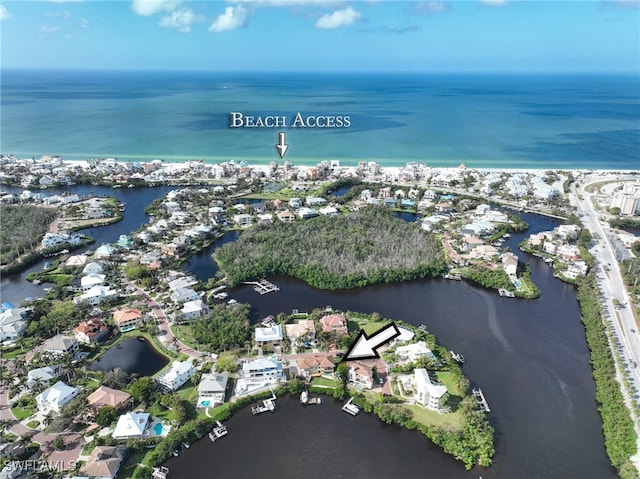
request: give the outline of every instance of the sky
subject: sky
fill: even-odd
[[[258,71],[404,71],[427,72],[632,72],[640,74],[640,0],[618,0],[526,1],[522,0],[412,1],[371,0],[367,1],[282,0],[224,1],[134,0],[96,1],[68,0],[34,1],[0,0],[0,67],[5,68],[33,68],[153,70]]]

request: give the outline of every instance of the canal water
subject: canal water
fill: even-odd
[[[136,374],[140,376],[151,376],[168,364],[169,360],[157,351],[149,341],[143,337],[133,337],[122,340],[96,359],[90,366],[90,370],[109,371],[119,367],[130,374]]]
[[[531,264],[532,278],[540,288],[543,296],[536,300],[503,299],[494,291],[440,278],[374,286],[351,291],[320,291],[294,278],[272,278],[281,291],[260,296],[248,285],[230,291],[235,300],[252,303],[253,320],[272,314],[332,306],[336,309],[380,313],[386,317],[418,325],[424,323],[445,347],[466,355],[464,371],[474,386],[482,387],[492,411],[488,416],[496,431],[496,454],[491,468],[465,471],[461,464],[439,450],[417,432],[386,425],[364,412],[352,419],[328,398],[321,406],[301,407],[294,399],[280,398],[277,412],[254,417],[245,409],[228,420],[230,435],[212,445],[207,437],[167,463],[174,478],[315,477],[464,478],[584,478],[605,479],[617,477],[605,453],[587,347],[574,289],[553,278],[551,269],[538,259],[518,251],[520,257]],[[75,186],[73,193],[84,187],[98,194],[114,194],[127,203],[124,222],[93,230],[98,244],[117,240],[119,234],[128,233],[147,221],[143,206],[167,192],[168,188],[117,190]],[[25,290],[22,279],[2,278],[2,300],[18,304]],[[203,277],[213,265],[208,253],[191,258],[188,269]],[[554,228],[555,222],[532,214],[521,215],[530,225],[530,233]],[[519,233],[506,242],[514,252],[524,235]]]

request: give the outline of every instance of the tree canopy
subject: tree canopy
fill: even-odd
[[[251,279],[279,275],[291,275],[304,280],[313,286],[325,289],[347,289],[373,284],[418,278],[439,274],[444,271],[445,261],[440,242],[435,236],[393,216],[391,212],[379,207],[368,207],[344,216],[320,217],[298,222],[256,226],[244,232],[236,242],[227,244],[217,251],[216,258],[227,277],[230,287]]]

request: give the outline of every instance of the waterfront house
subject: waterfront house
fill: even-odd
[[[113,255],[115,251],[114,247],[108,244],[104,244],[100,246],[99,246],[94,253],[94,257],[97,258],[108,258]]]
[[[588,271],[588,265],[583,261],[571,261],[568,265],[566,270],[561,273],[565,276],[570,279],[575,279],[579,275],[586,275]]]
[[[481,245],[474,248],[468,255],[469,258],[474,259],[479,259],[490,260],[497,256],[499,253],[498,249],[493,246],[489,245]]]
[[[168,283],[169,288],[173,291],[183,288],[188,288],[197,284],[197,280],[190,276],[179,276],[171,280]]]
[[[282,325],[278,324],[268,327],[256,327],[255,332],[255,340],[259,345],[270,344],[278,344],[282,341],[283,337]]]
[[[246,227],[251,226],[253,220],[253,216],[249,214],[244,213],[242,214],[238,214],[233,216],[233,221],[239,226],[243,228]]]
[[[440,409],[440,401],[441,399],[447,391],[446,386],[438,384],[432,382],[426,369],[422,368],[416,368],[414,371],[414,380],[416,389],[415,398],[417,403],[429,409],[434,410]]]
[[[117,439],[141,438],[146,434],[150,415],[147,413],[139,411],[125,413],[119,417],[117,424],[112,434],[113,439]]]
[[[127,448],[121,445],[119,446],[96,446],[92,451],[85,465],[81,469],[81,473],[93,479],[114,479],[116,476],[126,456]]]
[[[435,357],[431,350],[427,346],[425,341],[418,341],[418,342],[405,345],[397,347],[395,351],[399,358],[399,362],[404,364],[415,361],[421,357],[427,357],[432,360],[436,358]]]
[[[187,303],[186,302],[198,300],[202,296],[202,292],[198,292],[190,288],[180,288],[171,293],[170,297],[173,302],[177,304]]]
[[[111,406],[116,409],[124,408],[129,402],[131,397],[128,393],[102,385],[87,397],[87,403],[92,410],[96,411],[105,406]]]
[[[135,329],[142,319],[142,314],[139,309],[133,308],[126,308],[114,312],[113,319],[117,326],[121,332],[126,332]]]
[[[220,373],[203,373],[198,388],[198,399],[195,407],[214,407],[217,405],[224,403],[228,379],[228,373],[224,372]]]
[[[575,245],[571,245],[565,244],[560,246],[557,251],[557,255],[561,257],[562,259],[567,260],[576,261],[580,259],[580,253],[579,248]]]
[[[155,381],[161,391],[174,391],[178,389],[188,381],[189,381],[196,371],[195,367],[193,365],[192,361],[189,360],[185,361],[173,361],[169,368],[156,377]]]
[[[331,314],[323,316],[320,320],[321,327],[324,332],[333,332],[342,335],[348,334],[347,324],[347,320],[344,314],[340,313],[335,314]]]
[[[313,320],[298,320],[298,322],[293,324],[286,324],[285,327],[286,334],[293,345],[298,340],[304,342],[310,342],[315,340],[315,324]]]
[[[79,346],[78,342],[75,338],[59,334],[46,340],[43,345],[43,350],[57,356],[68,354],[73,358],[76,358],[79,352]]]
[[[369,362],[357,361],[350,361],[349,376],[349,382],[359,389],[372,389],[374,383],[373,372],[373,364]]]
[[[297,359],[296,364],[299,375],[305,378],[310,378],[325,375],[333,375],[336,366],[331,356],[322,354],[315,354],[312,356],[304,356]]]
[[[65,405],[79,394],[79,389],[69,386],[62,382],[59,381],[52,386],[48,388],[36,397],[36,402],[39,412],[46,415],[47,413],[52,412],[59,413],[63,407]]]
[[[106,323],[102,319],[96,318],[91,318],[91,319],[83,321],[74,329],[74,336],[79,343],[89,344],[93,344],[108,336],[110,331]]]
[[[242,366],[243,382],[250,384],[264,385],[276,383],[283,378],[283,366],[281,361],[274,357],[260,357],[254,360],[244,362]]]
[[[73,255],[68,258],[65,262],[65,266],[72,267],[84,267],[87,262],[87,256],[82,254],[78,255]]]
[[[398,326],[398,330],[400,333],[400,335],[393,339],[390,344],[392,345],[394,344],[398,344],[410,341],[415,337],[415,333],[411,330],[400,326]]]
[[[502,255],[502,262],[504,271],[511,277],[515,277],[516,275],[518,264],[518,257],[511,252],[507,252]]]

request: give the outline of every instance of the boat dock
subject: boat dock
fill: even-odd
[[[262,279],[256,282],[245,282],[242,284],[247,284],[254,285],[253,289],[257,292],[262,295],[275,291],[279,291],[279,287],[269,281],[265,279]]]
[[[355,416],[360,412],[360,408],[356,405],[352,403],[352,398],[350,398],[347,403],[343,404],[342,411],[346,412],[351,415]]]
[[[501,297],[514,298],[515,296],[515,294],[514,293],[503,288],[499,288],[498,291],[498,292]]]
[[[460,275],[458,274],[454,274],[446,273],[442,276],[446,279],[450,280],[461,281],[462,279]]]
[[[475,396],[478,401],[480,408],[484,410],[485,412],[489,413],[490,409],[482,391],[480,388],[474,388],[472,391],[474,396]]]
[[[216,421],[217,426],[209,433],[209,437],[213,443],[214,441],[228,434],[228,430],[226,428],[220,421]]]
[[[275,409],[275,401],[276,397],[272,390],[272,397],[262,401],[262,405],[258,404],[258,405],[252,407],[252,413],[255,415],[268,411],[273,412]]]
[[[155,479],[167,479],[169,471],[168,467],[163,466],[159,466],[161,467],[154,467],[152,473],[152,478]]]
[[[307,391],[303,391],[301,394],[300,399],[301,404],[306,405],[320,405],[321,403],[321,398],[319,397],[315,397],[309,398],[309,395]]]

